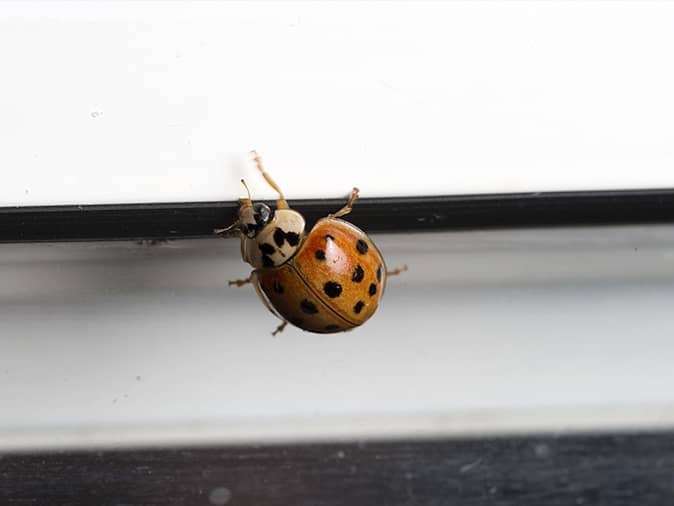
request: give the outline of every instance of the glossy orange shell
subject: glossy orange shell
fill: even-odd
[[[254,271],[255,281],[270,304],[280,317],[307,331],[322,333],[340,332],[361,325],[374,313],[383,294],[386,280],[386,267],[381,253],[363,231],[348,222],[334,218],[324,218],[315,225],[294,257],[280,267],[258,269]]]

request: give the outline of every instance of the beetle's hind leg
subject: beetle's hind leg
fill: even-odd
[[[353,206],[354,202],[358,199],[359,195],[359,189],[356,187],[354,187],[345,206],[340,209],[336,212],[328,215],[328,218],[338,218],[348,214],[352,211]]]
[[[408,266],[406,264],[402,266],[402,267],[394,269],[390,271],[386,271],[386,276],[394,276],[399,275],[399,274],[408,270]]]
[[[274,336],[279,333],[283,331],[286,326],[287,326],[288,322],[287,320],[283,320],[283,321],[272,333],[271,331],[272,336]]]

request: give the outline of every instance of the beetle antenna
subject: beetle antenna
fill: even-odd
[[[246,183],[244,179],[241,179],[241,182],[245,188],[247,192],[248,198],[248,200],[252,202],[251,192],[250,192],[249,188]]]

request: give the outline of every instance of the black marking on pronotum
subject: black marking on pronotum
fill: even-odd
[[[274,232],[273,237],[274,241],[278,247],[281,247],[286,240],[291,247],[299,245],[300,235],[294,232],[284,232],[281,228],[277,227]]]
[[[377,286],[373,283],[372,282],[369,286],[369,288],[368,292],[370,296],[374,296],[376,294],[377,290]]]
[[[294,246],[298,245],[300,237],[298,233],[292,232],[289,232],[285,233],[285,238],[289,244],[290,246]]]
[[[359,314],[362,310],[365,304],[364,303],[364,302],[359,300],[355,305],[354,304],[353,311],[357,314]]]
[[[303,299],[300,304],[300,307],[303,312],[307,314],[314,314],[318,313],[318,310],[315,304],[307,299]]]
[[[332,235],[328,234],[325,235],[326,240],[334,241],[334,237]]]
[[[264,243],[259,245],[259,248],[261,252],[265,255],[273,255],[276,250],[273,245],[272,245],[268,243]]]
[[[326,326],[325,325],[324,330],[329,331],[335,331],[340,329],[339,325],[335,324],[330,324]]]
[[[274,266],[274,262],[269,256],[265,255],[263,255],[262,260],[263,266],[266,267],[272,267]]]
[[[380,264],[377,269],[376,273],[376,277],[378,282],[381,282],[382,274],[382,265]]]
[[[290,323],[296,326],[300,327],[303,325],[304,321],[302,318],[298,317],[293,317],[288,320]]]
[[[284,291],[283,285],[277,280],[275,280],[273,284],[273,290],[278,294],[282,294]]]
[[[364,276],[364,272],[363,268],[359,265],[357,265],[353,273],[351,278],[353,282],[359,283],[363,280]]]
[[[316,250],[315,252],[315,256],[317,260],[325,260],[326,257],[325,252],[326,251],[320,250]]]
[[[285,238],[285,233],[282,229],[277,227],[274,232],[273,237],[274,241],[279,248],[283,245]]]
[[[329,281],[324,284],[324,291],[330,298],[334,298],[339,297],[342,291],[342,286],[338,283],[333,281]]]
[[[369,248],[367,244],[364,240],[360,239],[356,242],[356,248],[360,254],[365,254],[368,252]]]

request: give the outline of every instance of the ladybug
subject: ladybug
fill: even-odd
[[[261,158],[257,153],[252,152],[257,167],[266,181],[279,194],[275,210],[263,203],[253,203],[247,184],[242,180],[249,197],[240,199],[238,218],[230,227],[214,230],[216,234],[227,236],[239,230],[242,258],[255,269],[247,279],[229,281],[230,285],[242,286],[251,283],[266,307],[283,321],[271,335],[279,333],[290,323],[306,331],[318,333],[335,333],[349,330],[361,325],[374,314],[382,297],[388,276],[397,274],[407,267],[388,272],[381,253],[372,241],[361,229],[340,218],[350,213],[360,190],[354,187],[345,206],[319,220],[307,235],[305,231],[305,219],[300,213],[291,209],[279,187],[264,169]]]

